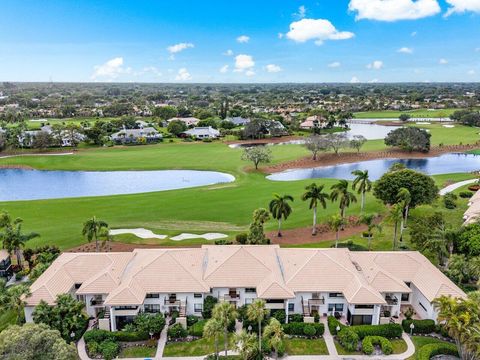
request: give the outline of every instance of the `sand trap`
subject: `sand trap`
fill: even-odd
[[[174,237],[171,237],[171,240],[178,241],[180,241],[188,239],[193,239],[202,238],[208,240],[214,240],[219,239],[226,238],[229,236],[221,233],[209,233],[199,234],[183,233]]]
[[[456,126],[454,125],[443,125],[443,127],[448,128],[453,128]]]
[[[158,235],[154,233],[150,230],[143,228],[138,228],[134,229],[114,229],[110,230],[110,234],[112,235],[127,234],[133,234],[138,237],[141,238],[145,239],[152,238],[163,239],[167,238],[167,235]]]
[[[432,123],[428,122],[416,122],[417,125],[429,125]]]
[[[24,154],[8,155],[4,156],[0,156],[0,158],[10,158],[14,157],[31,156],[59,156],[72,155],[75,153],[71,152],[68,152],[64,153],[48,153],[30,154],[26,153]]]

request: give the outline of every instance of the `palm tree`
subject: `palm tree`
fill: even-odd
[[[378,232],[381,232],[382,228],[380,224],[375,224],[376,214],[365,214],[360,217],[360,223],[364,224],[367,226],[368,238],[368,250],[371,250],[371,242],[374,228],[375,230],[376,228]]]
[[[393,249],[394,251],[396,248],[397,239],[398,227],[398,223],[403,219],[403,215],[402,208],[401,204],[395,204],[390,208],[390,212],[387,219],[394,223],[394,227]]]
[[[329,199],[329,195],[323,191],[325,185],[319,185],[319,186],[314,183],[312,183],[305,188],[306,192],[302,196],[302,200],[305,201],[310,200],[309,207],[311,209],[313,209],[313,223],[312,234],[314,237],[317,233],[317,229],[316,227],[317,221],[317,208],[319,204],[325,209],[326,207],[326,200]]]
[[[281,345],[283,340],[284,334],[282,327],[279,321],[272,317],[270,320],[269,324],[265,327],[264,331],[264,335],[268,340],[270,347],[274,349],[275,353],[275,359],[278,359],[278,350]]]
[[[30,295],[29,285],[24,284],[21,284],[8,287],[2,287],[0,290],[1,291],[0,298],[0,307],[6,310],[10,310],[15,312],[17,316],[17,322],[21,324],[24,314],[23,309],[25,304],[24,297]]]
[[[94,215],[93,217],[85,222],[83,226],[82,235],[87,238],[88,242],[95,240],[96,246],[96,250],[98,253],[99,249],[98,238],[103,228],[104,229],[108,229],[108,225],[105,221],[99,220],[98,221]]]
[[[358,185],[358,194],[362,194],[361,201],[361,212],[363,212],[365,203],[365,198],[366,192],[370,192],[372,188],[372,183],[369,178],[369,175],[368,170],[363,171],[359,170],[354,170],[351,174],[356,176],[352,184],[352,189],[355,191]]]
[[[264,319],[268,316],[269,310],[265,308],[266,302],[262,299],[258,299],[248,306],[247,311],[247,318],[251,321],[256,321],[258,324],[258,336],[259,354],[262,354],[262,350],[261,346],[262,336],[261,326]]]
[[[17,258],[17,263],[21,268],[22,262],[21,249],[27,241],[40,236],[38,233],[32,232],[26,234],[22,232],[22,226],[23,220],[20,218],[12,219],[10,215],[6,212],[3,212],[0,216],[0,229],[4,230],[0,235],[0,240],[2,243],[3,248],[7,249],[8,253],[15,253]]]
[[[243,329],[239,334],[236,334],[235,339],[235,348],[243,360],[247,360],[251,358],[255,351],[255,335],[248,333]]]
[[[291,213],[292,209],[289,202],[294,200],[292,196],[288,195],[280,196],[278,194],[274,194],[274,199],[270,201],[269,207],[272,217],[278,220],[278,237],[282,237],[281,230],[282,219],[286,220]]]
[[[402,238],[403,231],[406,226],[408,216],[409,206],[411,202],[411,195],[410,191],[406,188],[402,187],[403,188],[400,188],[397,194],[397,199],[398,203],[400,203],[402,207],[402,215],[403,215],[401,223],[400,231],[400,235]]]
[[[328,222],[329,225],[332,231],[334,231],[336,234],[335,248],[339,247],[338,246],[339,236],[339,232],[342,227],[344,224],[344,220],[341,216],[337,215],[333,215]]]
[[[218,343],[219,337],[222,333],[224,329],[222,323],[221,323],[216,319],[212,318],[207,321],[207,322],[204,327],[203,332],[203,336],[206,338],[213,338],[214,340],[215,354],[215,358],[218,359],[219,355],[219,348]]]
[[[339,182],[331,186],[331,191],[330,198],[332,202],[339,200],[340,215],[342,219],[345,217],[345,209],[353,203],[358,202],[354,194],[348,190],[348,180],[340,180]],[[342,228],[343,230],[343,223]]]
[[[212,311],[212,317],[222,325],[224,332],[224,346],[225,356],[227,356],[228,346],[228,328],[231,322],[236,320],[237,314],[234,306],[228,302],[221,302],[216,304]]]

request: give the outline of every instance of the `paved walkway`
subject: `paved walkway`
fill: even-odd
[[[476,182],[479,180],[476,178],[474,179],[472,179],[466,180],[451,184],[443,188],[439,191],[439,194],[443,196],[444,195],[453,191],[463,186],[471,184]]]

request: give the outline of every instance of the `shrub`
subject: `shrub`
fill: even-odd
[[[87,343],[86,342],[86,346],[88,354],[92,357],[92,356],[96,356],[100,351],[100,347],[98,343],[95,341],[91,341]]]
[[[327,321],[330,333],[333,335],[336,335],[337,333],[337,329],[336,331],[337,326],[340,326],[340,329],[346,326],[342,324],[341,325],[340,321],[333,316],[328,316]]]
[[[106,340],[111,340],[111,341],[115,340],[115,332],[112,332],[104,330],[93,329],[88,331],[84,334],[84,339],[87,344],[91,342],[95,342],[99,344]]]
[[[184,338],[188,336],[188,334],[187,330],[184,329],[181,324],[176,324],[168,328],[168,332],[167,333],[169,339],[179,339]]]
[[[457,197],[455,194],[451,193],[448,193],[444,195],[443,200],[445,208],[449,209],[453,209],[456,208],[457,204],[456,203]]]
[[[275,310],[271,312],[271,317],[272,317],[276,319],[282,324],[284,324],[286,321],[286,314],[284,310]]]
[[[345,349],[349,351],[353,351],[357,350],[358,347],[359,337],[356,332],[351,329],[351,327],[343,327],[338,334],[338,339],[340,343]]]
[[[100,352],[104,359],[107,360],[111,360],[115,358],[116,358],[120,351],[120,347],[118,343],[114,341],[106,340],[100,344]]]
[[[202,318],[207,319],[211,318],[213,308],[218,301],[218,299],[214,297],[209,295],[210,296],[205,297],[203,304]]]
[[[248,239],[248,234],[246,233],[239,233],[241,234],[237,234],[235,238],[236,242],[240,244],[246,244]]]
[[[189,327],[193,325],[199,321],[200,319],[200,318],[194,315],[188,315],[187,318],[187,326]]]
[[[403,330],[407,333],[410,333],[411,329],[410,328],[410,323],[414,325],[413,333],[420,334],[428,334],[434,332],[436,328],[434,320],[428,319],[424,319],[426,320],[403,320],[402,323]]]
[[[429,360],[433,357],[440,354],[447,355],[458,356],[458,352],[456,346],[452,344],[444,343],[433,343],[422,346],[417,352],[416,360]]]
[[[300,314],[293,314],[289,315],[289,322],[303,322],[303,316]]]
[[[463,191],[459,193],[459,197],[464,198],[471,198],[473,195],[473,193],[469,191]]]
[[[188,328],[188,331],[189,335],[197,337],[202,337],[203,335],[203,330],[207,320],[200,320],[198,321]]]
[[[360,339],[364,339],[367,336],[380,336],[384,337],[388,339],[397,338],[401,337],[403,330],[401,324],[383,324],[381,325],[359,325],[350,327],[353,331],[357,333]]]
[[[307,325],[303,326],[303,334],[309,338],[315,336],[316,332],[316,330],[314,326],[309,324],[305,324]]]
[[[382,351],[384,355],[390,355],[393,351],[393,347],[390,341],[384,337],[378,336],[367,336],[363,339],[362,344],[362,349],[365,354],[370,355],[373,353],[374,349],[374,345],[380,345]]]
[[[315,323],[319,323],[320,321],[320,316],[318,312],[316,313],[315,313],[314,317],[314,321]]]
[[[406,318],[408,320],[412,319],[413,315],[415,315],[416,314],[414,309],[412,308],[414,307],[409,306],[404,312],[403,314]]]
[[[117,341],[128,342],[132,342],[148,340],[150,335],[146,332],[136,331],[132,332],[126,331],[119,331],[117,332],[113,332],[114,336],[114,337]]]

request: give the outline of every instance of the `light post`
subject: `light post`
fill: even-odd
[[[149,332],[150,338],[151,340],[153,337],[153,332],[151,331]]]
[[[337,335],[340,330],[341,329],[339,325],[337,325],[336,328]]]
[[[250,324],[248,327],[248,331],[250,334],[252,330],[252,326]]]
[[[75,336],[75,332],[72,331],[70,334],[71,339],[73,340]]]
[[[413,322],[412,322],[409,327],[410,327],[410,334],[412,337],[413,331],[415,326],[414,326]]]

